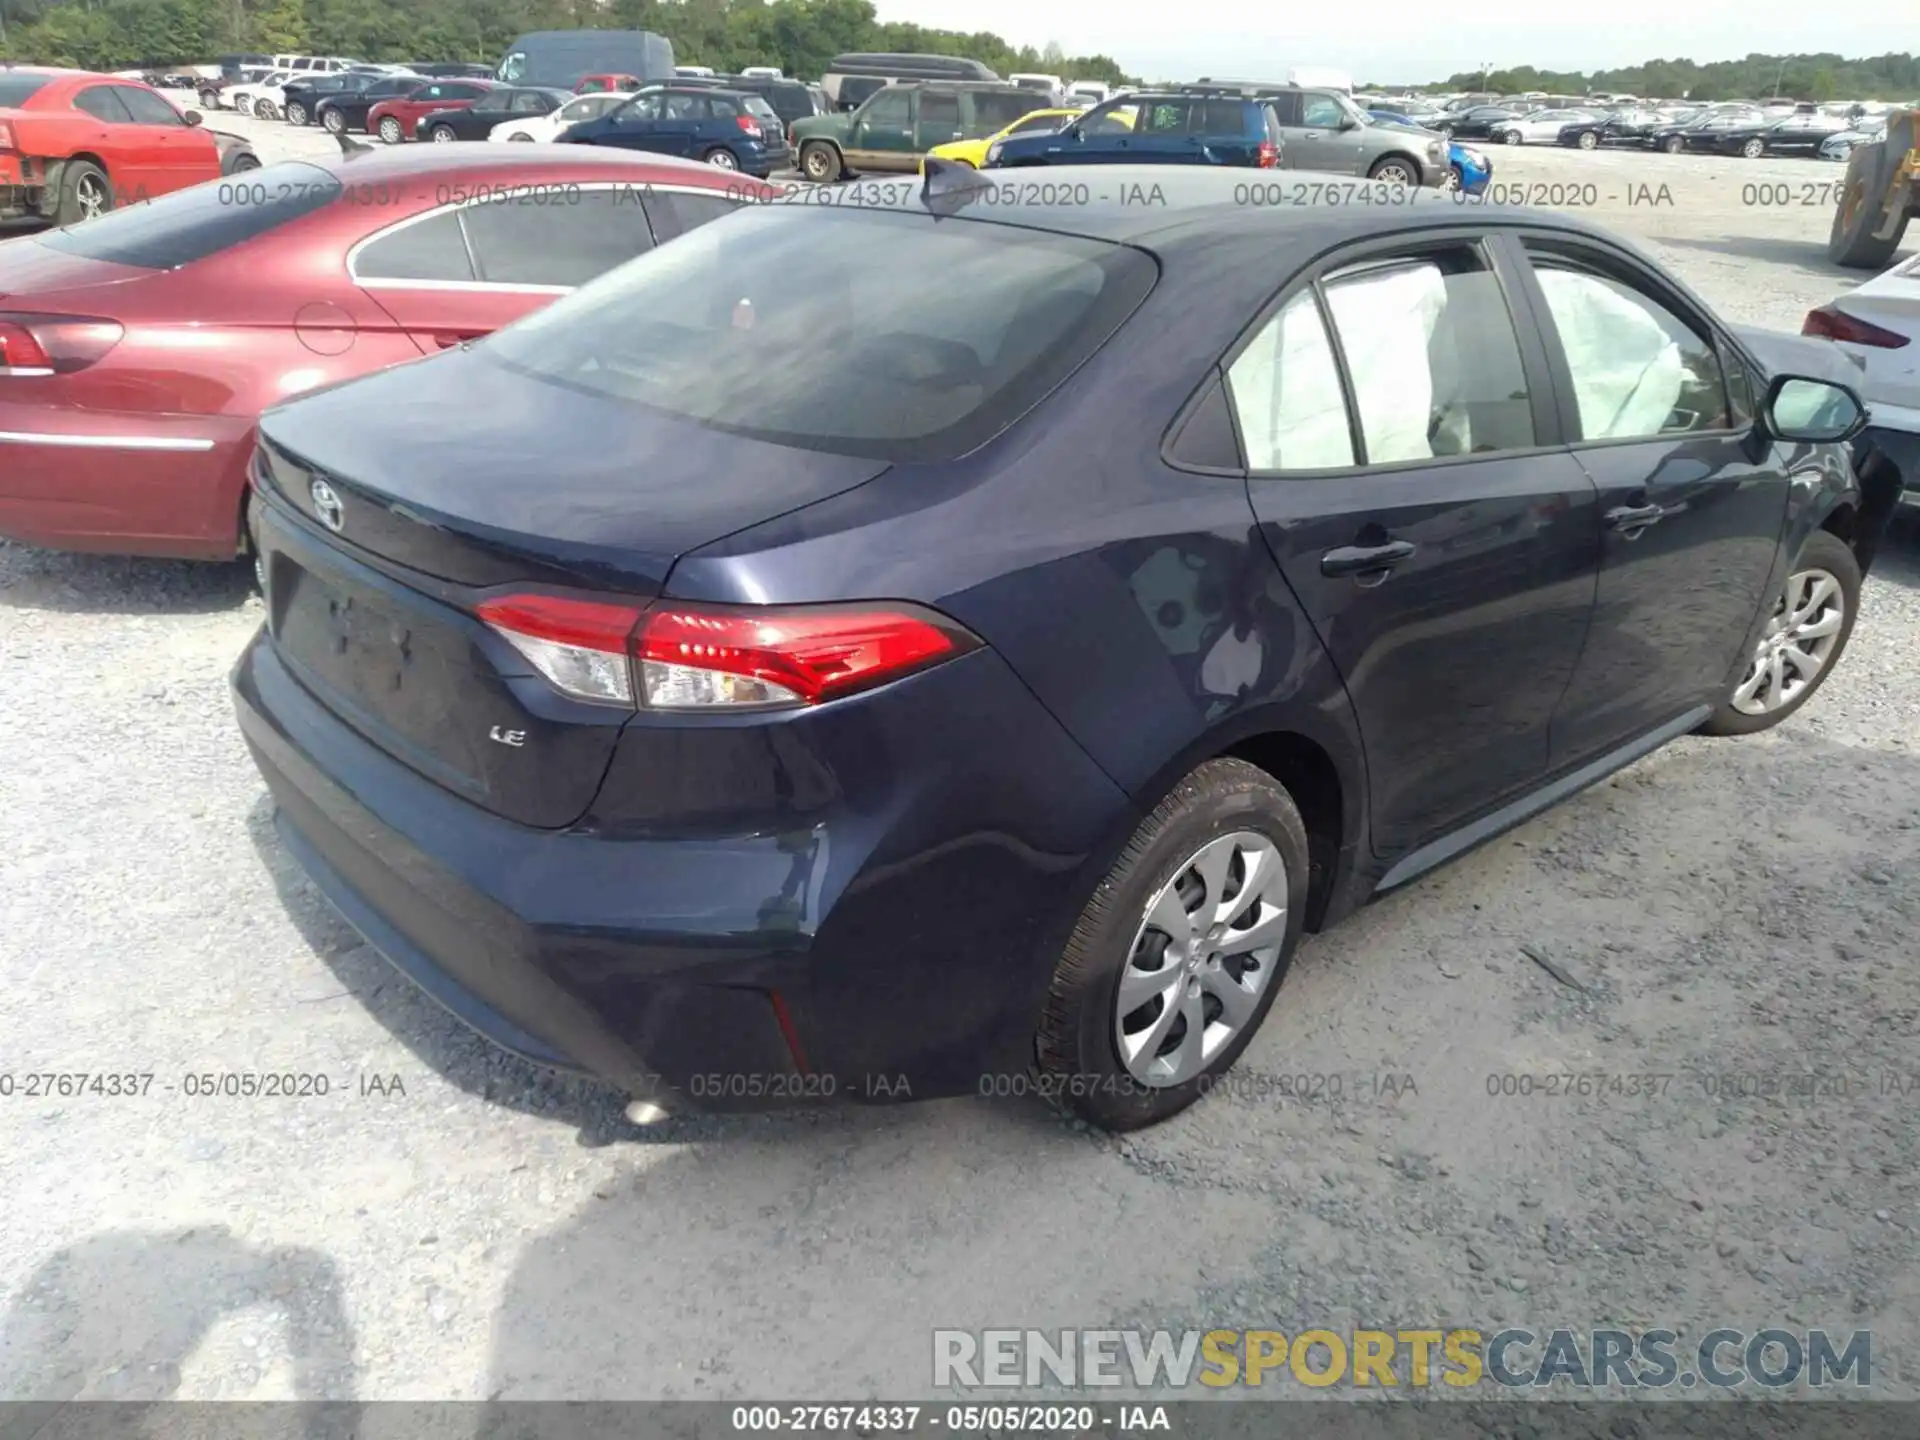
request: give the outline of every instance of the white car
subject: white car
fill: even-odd
[[[282,69],[273,71],[260,79],[234,87],[227,91],[224,98],[240,114],[267,114],[258,108],[263,98],[272,106],[272,114],[277,115],[284,96],[283,88],[294,76],[294,72]]]
[[[1826,138],[1820,145],[1818,153],[1821,159],[1845,163],[1848,159],[1853,149],[1861,144],[1879,141],[1885,138],[1886,120],[1861,119],[1856,127],[1841,131]]]
[[[1915,255],[1807,315],[1801,333],[1829,338],[1860,368],[1859,390],[1868,407],[1871,427],[1900,433],[1906,440],[1904,505],[1920,505],[1920,255]]]
[[[489,141],[550,142],[569,126],[597,118],[632,98],[628,92],[602,92],[580,96],[547,115],[515,117],[494,126],[488,133]]]
[[[1515,120],[1501,122],[1493,131],[1493,137],[1506,145],[1535,144],[1558,144],[1561,129],[1568,124],[1604,119],[1604,111],[1568,108],[1536,110]]]

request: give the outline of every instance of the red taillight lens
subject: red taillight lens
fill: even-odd
[[[673,607],[648,612],[635,639],[645,705],[652,709],[693,709],[814,704],[891,681],[978,646],[977,640],[952,622],[913,607],[848,606],[768,611]]]
[[[521,595],[486,601],[476,613],[565,694],[590,702],[659,710],[765,709],[817,704],[892,681],[980,646],[970,632],[937,614],[909,605],[845,605],[772,609],[664,604],[655,609],[542,595]]]
[[[18,375],[65,374],[85,368],[103,357],[123,337],[124,327],[113,321],[87,317],[53,316],[17,312],[0,314],[0,371]]]
[[[1802,334],[1821,337],[1879,348],[1900,348],[1909,344],[1909,337],[1852,316],[1834,306],[1827,306],[1810,311],[1803,324]]]
[[[1262,168],[1276,168],[1278,161],[1278,147],[1271,141],[1264,141],[1259,144],[1257,155],[1257,167]]]
[[[760,138],[762,131],[759,123],[752,115],[740,114],[735,117],[738,128],[747,134],[755,138]]]

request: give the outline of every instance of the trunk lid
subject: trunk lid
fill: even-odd
[[[157,272],[141,267],[114,263],[63,252],[32,237],[24,237],[0,246],[0,302],[17,309],[24,303],[54,296],[79,298],[76,292],[97,291],[109,287],[150,278]],[[106,294],[96,296],[96,303],[106,303]],[[42,308],[36,304],[27,304],[25,308]]]
[[[658,594],[680,554],[863,483],[887,469],[886,462],[803,451],[738,437],[516,373],[474,351],[459,351],[310,394],[263,417],[257,481],[285,504],[263,508],[260,540],[268,574],[268,624],[277,648],[311,691],[351,728],[418,772],[496,813],[530,826],[562,827],[579,818],[593,800],[629,711],[566,699],[472,613],[481,598],[523,585],[639,602]]]

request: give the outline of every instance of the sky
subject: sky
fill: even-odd
[[[1109,53],[1129,72],[1151,80],[1220,77],[1280,79],[1290,66],[1322,66],[1348,71],[1358,81],[1405,83],[1439,80],[1455,72],[1523,65],[1587,72],[1655,59],[1730,60],[1752,53],[1834,52],[1849,57],[1912,51],[1920,44],[1920,5],[1913,0],[1845,0],[1828,6],[1781,0],[1608,0],[1598,7],[1531,0],[1477,0],[1466,14],[1427,0],[1363,0],[1357,4],[1286,4],[1268,0],[1187,0],[1179,5],[1108,0],[875,0],[879,18],[964,31],[990,30],[1020,45],[1058,42],[1068,54]]]

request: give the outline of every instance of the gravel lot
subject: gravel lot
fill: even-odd
[[[1313,1100],[1221,1094],[1161,1129],[1124,1141],[1088,1134],[1022,1101],[983,1101],[626,1128],[613,1098],[501,1057],[422,1000],[324,907],[274,841],[261,787],[231,723],[224,676],[261,616],[242,569],[72,557],[0,544],[0,1071],[153,1071],[145,1098],[0,1101],[0,1397],[911,1397],[930,1391],[931,1326],[1474,1324],[1873,1327],[1877,1395],[1920,1396],[1920,1178],[1911,1087],[1920,1086],[1920,985],[1911,962],[1920,906],[1920,542],[1907,530],[1882,555],[1845,663],[1809,711],[1762,738],[1684,741],[1308,944],[1242,1070],[1256,1077],[1334,1076]],[[1823,262],[1825,232],[1836,165],[1531,151],[1495,153],[1500,180],[1595,187],[1589,210],[1650,244],[1734,321],[1786,328],[1853,279]],[[1491,1097],[1487,1076],[1572,1070],[1671,1074],[1654,1097]],[[187,1099],[183,1077],[210,1071],[324,1072],[333,1093],[304,1100]],[[1848,1095],[1738,1098],[1700,1076],[1846,1076]],[[331,141],[220,115],[214,124],[263,132],[265,158]],[[1743,185],[1786,184],[1789,204],[1743,204]],[[1582,988],[1557,982],[1522,946],[1562,967]]]

